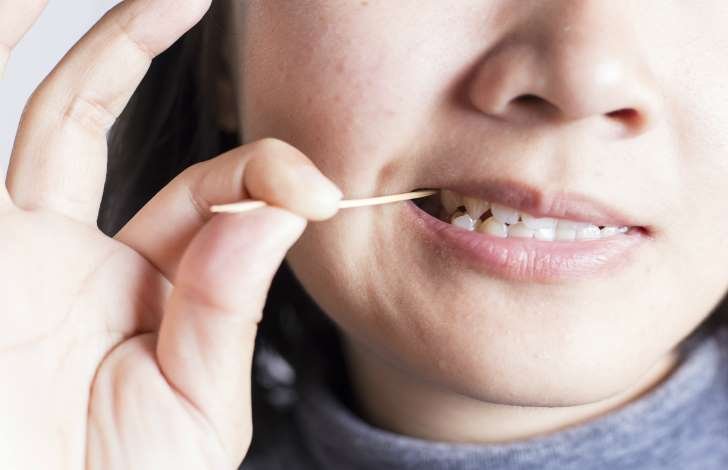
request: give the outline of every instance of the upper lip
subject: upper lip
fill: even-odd
[[[451,190],[461,195],[477,198],[507,206],[535,217],[544,217],[557,218],[589,223],[600,226],[626,226],[646,228],[632,216],[587,195],[570,191],[545,192],[532,185],[511,179],[494,178],[490,179],[480,179],[476,181],[463,181],[456,183],[443,182],[439,185],[427,186],[433,189],[446,189]]]

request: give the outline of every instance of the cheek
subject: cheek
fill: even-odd
[[[343,7],[327,7],[312,1],[311,9],[302,14],[304,18],[267,12],[264,7],[247,25],[239,60],[241,76],[241,124],[246,143],[269,135],[287,141],[308,155],[324,173],[340,185],[348,197],[369,196],[369,192],[377,183],[378,173],[404,152],[417,145],[435,100],[435,84],[442,84],[448,69],[427,61],[425,57],[441,57],[444,45],[426,41],[421,26],[411,31],[392,27],[382,28],[388,23],[381,13],[386,11],[396,18],[398,7],[344,14]]]
[[[671,106],[665,116],[672,131],[664,140],[674,143],[676,158],[674,169],[675,179],[662,192],[673,196],[663,199],[663,252],[665,263],[682,297],[686,296],[695,301],[708,303],[728,287],[728,218],[720,214],[728,214],[728,132],[728,107],[714,105],[728,97],[724,69],[728,60],[723,52],[728,46],[728,38],[725,34],[694,26],[687,30],[694,32],[685,41],[685,46],[675,53],[674,68],[663,76],[665,81],[663,86],[670,99]]]
[[[445,81],[442,75],[455,68],[440,67],[425,58],[443,56],[434,44],[423,41],[423,28],[408,32],[401,27],[381,29],[386,20],[370,12],[355,19],[327,9],[318,2],[311,2],[313,10],[302,13],[306,19],[259,10],[247,26],[240,57],[241,89],[241,125],[246,143],[269,135],[289,142],[307,155],[321,170],[341,187],[346,198],[363,197],[412,189],[405,183],[389,184],[404,155],[417,146],[431,114],[427,108],[434,105],[435,84]],[[380,238],[394,236],[392,228],[379,226],[387,220],[387,210],[344,210],[331,221],[310,223],[304,234],[289,252],[288,261],[298,278],[325,312],[336,312],[336,321],[351,330],[370,331],[369,336],[377,336],[376,327],[399,322],[403,330],[408,319],[372,318],[374,311],[393,318],[392,308],[377,308],[391,301],[387,293],[408,291],[397,283],[403,276],[396,267],[399,259],[418,259],[415,255],[404,257],[394,240]],[[383,11],[393,13],[399,6],[387,6]],[[390,289],[381,289],[382,285],[395,286]],[[379,329],[391,332],[391,326]]]

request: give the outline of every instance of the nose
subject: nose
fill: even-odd
[[[494,45],[479,64],[469,89],[470,102],[482,112],[499,119],[514,123],[566,122],[587,119],[604,121],[618,128],[621,135],[634,136],[644,132],[654,124],[659,114],[660,96],[634,32],[624,12],[620,13],[614,2],[599,0],[571,0],[558,2],[540,2],[541,6]]]

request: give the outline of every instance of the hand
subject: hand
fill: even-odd
[[[70,51],[33,94],[24,111],[11,158],[5,187],[0,187],[0,372],[0,469],[235,469],[241,463],[251,440],[250,370],[256,332],[271,279],[290,245],[300,236],[308,220],[322,220],[335,214],[341,194],[298,150],[274,138],[257,141],[186,169],[153,198],[111,239],[95,226],[105,180],[106,133],[141,80],[152,59],[196,23],[207,10],[210,0],[126,0],[115,7]],[[43,9],[44,1],[0,0],[0,44],[14,45]],[[276,206],[241,214],[211,214],[208,204],[234,202],[250,196]],[[4,68],[8,54],[0,57],[0,69]]]

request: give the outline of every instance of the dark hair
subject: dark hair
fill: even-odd
[[[155,60],[124,111],[109,133],[109,159],[106,183],[98,221],[100,228],[110,236],[116,233],[142,206],[179,173],[192,164],[212,158],[229,149],[240,145],[240,136],[224,132],[217,126],[218,101],[215,83],[220,74],[229,74],[222,56],[225,27],[223,2],[212,2],[212,7],[203,20]],[[265,446],[271,424],[283,418],[295,398],[295,385],[280,358],[284,358],[294,369],[298,382],[308,374],[320,373],[321,369],[336,368],[343,372],[341,347],[335,326],[307,294],[284,262],[273,281],[256,341],[253,390],[254,422],[265,422],[266,426],[256,429],[251,452],[258,446]],[[696,330],[713,329],[728,322],[728,300],[723,302]]]
[[[111,237],[120,229],[160,190],[178,174],[192,164],[213,158],[223,152],[240,145],[240,136],[218,129],[216,83],[220,74],[228,73],[222,55],[224,27],[222,2],[215,1],[202,21],[163,53],[154,59],[148,72],[108,135],[109,152],[106,181],[98,219],[99,228]],[[341,347],[335,326],[308,295],[284,262],[273,280],[256,339],[253,367],[252,397],[255,423],[265,423],[256,429],[249,453],[267,447],[274,436],[276,426],[288,418],[296,396],[296,386],[308,376],[333,368],[344,370]],[[340,386],[343,375],[335,374]]]

